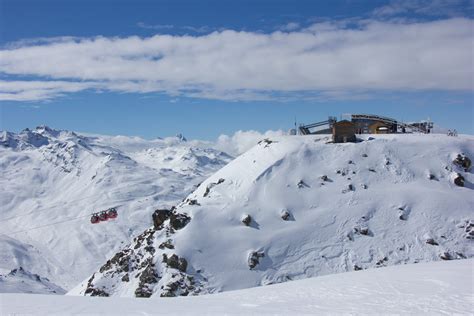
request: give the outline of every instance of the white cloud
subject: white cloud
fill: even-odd
[[[393,0],[388,4],[377,8],[372,12],[377,16],[390,16],[411,13],[422,15],[437,16],[462,16],[466,14],[466,7],[472,11],[474,1],[470,0]]]
[[[214,146],[218,150],[222,151],[234,156],[238,156],[251,148],[257,144],[261,140],[266,138],[270,138],[283,135],[286,133],[282,131],[274,131],[270,130],[263,133],[257,131],[251,130],[249,131],[238,131],[231,136],[225,135],[219,136]]]
[[[300,24],[295,22],[290,22],[280,28],[280,30],[285,31],[294,31],[300,28]]]
[[[356,28],[349,28],[343,23],[318,23],[304,30],[266,34],[227,30],[200,36],[184,36],[158,35],[146,38],[134,36],[128,37],[61,38],[8,46],[0,51],[0,73],[7,76],[34,78],[34,84],[20,80],[0,82],[0,100],[33,100],[48,99],[69,93],[90,89],[140,93],[160,92],[171,95],[230,100],[263,100],[296,97],[309,94],[332,96],[346,96],[353,94],[368,96],[381,91],[451,90],[473,90],[472,30],[474,26],[473,20],[464,17],[419,23],[383,22],[372,20],[361,21]]]

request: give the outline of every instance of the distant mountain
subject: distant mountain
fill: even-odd
[[[451,137],[444,135],[413,135],[381,135],[366,137],[357,143],[332,144],[326,136],[283,136],[264,140],[211,176],[175,208],[155,207],[154,224],[115,254],[111,254],[101,267],[69,293],[73,295],[159,297],[194,295],[240,289],[335,273],[411,263],[469,258],[474,256],[472,244],[474,237],[474,176],[468,162],[474,158],[474,136]]]
[[[49,279],[40,276],[26,271],[21,267],[9,271],[11,272],[5,275],[0,275],[0,293],[21,293],[44,294],[64,294],[66,291],[60,287],[50,282]]]
[[[169,207],[178,203],[204,179],[231,161],[232,157],[220,151],[208,147],[202,142],[184,141],[175,137],[151,140],[145,140],[137,137],[88,135],[41,126],[32,130],[26,129],[19,133],[0,131],[0,190],[0,231],[19,244],[30,246],[47,261],[30,260],[21,266],[27,271],[46,277],[66,290],[75,285],[91,273],[111,255],[152,224],[151,215],[156,207]],[[119,215],[114,221],[92,225],[89,221],[90,214],[115,206]],[[11,260],[0,267],[3,271],[18,268],[17,262]],[[5,240],[0,240],[0,247],[7,244]]]

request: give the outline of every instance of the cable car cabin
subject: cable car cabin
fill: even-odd
[[[109,219],[113,219],[117,218],[118,214],[115,208],[112,208],[107,211],[107,216]]]
[[[118,214],[115,208],[110,208],[112,209],[105,210],[99,213],[96,213],[92,214],[90,221],[93,224],[100,223],[98,222],[106,221],[110,219],[114,219],[118,217]]]
[[[94,214],[92,215],[90,220],[92,224],[95,224],[100,222],[99,217],[97,214]]]
[[[356,142],[355,129],[355,124],[351,122],[346,120],[342,120],[333,124],[332,133],[333,131],[333,143],[337,143]]]

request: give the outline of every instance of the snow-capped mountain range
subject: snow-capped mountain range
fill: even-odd
[[[468,162],[474,157],[474,136],[416,135],[378,135],[362,137],[358,143],[333,144],[327,136],[284,136],[265,139],[212,175],[174,208],[155,207],[153,225],[105,261],[102,266],[68,294],[76,295],[136,297],[161,297],[193,295],[240,289],[329,274],[394,265],[432,261],[461,259],[473,257],[474,219],[474,176]]]
[[[33,130],[27,129],[19,133],[0,132],[0,185],[2,189],[0,193],[0,247],[1,251],[0,274],[6,275],[13,269],[36,275],[64,289],[69,289],[76,285],[134,237],[153,224],[151,215],[156,208],[174,206],[210,175],[228,163],[233,157],[207,146],[202,142],[187,142],[183,136],[162,139],[146,140],[137,137],[86,135],[41,126]],[[92,225],[89,220],[90,213],[116,206],[119,217],[113,221]],[[9,280],[13,279],[15,275],[10,275]]]

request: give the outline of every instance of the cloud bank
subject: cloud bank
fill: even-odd
[[[304,29],[281,31],[266,34],[228,30],[197,36],[159,35],[143,38],[137,36],[125,37],[62,38],[39,41],[14,43],[0,50],[0,100],[30,101],[51,99],[69,93],[87,90],[141,93],[164,93],[169,95],[228,100],[262,100],[298,97],[303,95],[345,97],[352,95],[368,95],[382,91],[417,91],[422,90],[473,91],[473,20],[464,17],[425,22],[382,22],[374,20],[361,20],[349,27],[343,23],[318,23]]]

